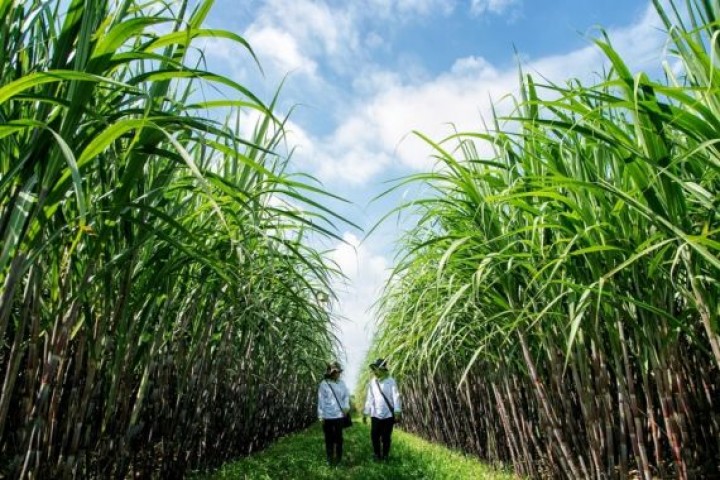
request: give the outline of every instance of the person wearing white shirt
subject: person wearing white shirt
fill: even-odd
[[[342,369],[336,361],[328,365],[325,375],[318,388],[318,419],[322,423],[324,435],[328,465],[336,465],[341,461],[343,450],[343,429],[344,417],[349,411],[349,392],[344,382],[339,379]]]
[[[367,416],[371,416],[371,439],[374,451],[374,457],[376,461],[387,461],[390,450],[392,433],[394,424],[402,415],[400,395],[395,381],[389,374],[386,361],[378,358],[370,367],[373,373],[373,377],[368,384],[362,422],[366,423]]]

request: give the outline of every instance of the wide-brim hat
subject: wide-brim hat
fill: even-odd
[[[372,369],[383,370],[387,370],[387,363],[385,359],[379,358],[372,363],[368,366]]]

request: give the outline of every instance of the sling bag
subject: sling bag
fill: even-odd
[[[396,420],[394,412],[394,406],[390,403],[388,399],[384,393],[377,379],[375,379],[375,382],[384,400],[390,411],[392,416],[393,422],[396,422]]]
[[[342,428],[345,428],[353,426],[352,419],[349,413],[345,414],[343,412],[343,419]],[[330,389],[342,413],[342,406],[334,390],[330,384],[326,381],[326,383]]]

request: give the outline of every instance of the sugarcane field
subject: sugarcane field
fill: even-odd
[[[720,0],[0,0],[0,479],[458,479],[720,480]]]

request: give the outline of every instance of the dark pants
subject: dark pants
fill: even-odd
[[[324,434],[327,458],[328,462],[332,463],[341,461],[343,450],[343,418],[337,419],[325,419],[323,423],[323,430]]]
[[[382,460],[387,458],[390,451],[391,443],[391,439],[394,423],[394,418],[381,419],[373,417],[371,419],[371,438],[373,446],[375,458],[379,460]]]

